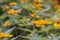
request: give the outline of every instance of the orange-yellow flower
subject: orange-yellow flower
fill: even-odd
[[[40,22],[37,22],[36,25],[38,28],[42,28],[43,26],[44,25]]]
[[[41,23],[38,19],[37,21],[33,21],[31,22],[37,26],[37,27],[41,28],[43,26],[42,21]]]
[[[36,4],[37,7],[39,7],[43,6],[43,4]]]
[[[59,19],[58,18],[54,24],[54,27],[59,28],[60,28],[60,18]]]
[[[9,9],[7,13],[10,15],[16,15],[21,13],[21,10],[19,10]]]
[[[10,7],[8,6],[4,6],[2,10],[4,11],[8,9]]]
[[[30,14],[31,16],[35,18],[39,18],[40,17],[36,14]]]
[[[57,13],[60,13],[60,9],[59,10],[58,8]]]
[[[36,26],[41,28],[42,27],[45,25],[53,24],[52,23],[52,22],[47,21],[49,20],[44,20],[43,19],[39,20],[33,21],[31,22],[36,25]]]
[[[2,31],[0,34],[0,38],[4,38],[4,34],[5,35]]]
[[[55,5],[54,7],[59,9],[60,7],[60,5],[56,4],[58,5]]]
[[[16,6],[18,4],[15,2],[10,2],[9,5],[12,6]]]
[[[5,34],[5,35],[6,38],[10,38],[14,36],[10,34]]]
[[[44,20],[44,24],[51,24],[53,23],[46,20]]]
[[[32,21],[33,24],[36,24],[38,22],[36,21]]]
[[[38,2],[39,3],[43,1],[41,0],[34,0],[34,2]]]
[[[34,9],[39,10],[43,10],[44,8],[43,9],[43,4],[36,4],[34,8]]]
[[[60,28],[60,24],[56,23],[54,23],[54,27],[56,28]]]
[[[12,14],[14,14],[14,9],[9,9],[7,13],[11,15]]]
[[[5,22],[3,25],[3,26],[8,27],[10,26],[10,23],[9,22]]]
[[[28,0],[21,0],[22,5],[23,4],[27,3]]]
[[[47,21],[49,20],[44,20],[42,19],[38,21],[41,22],[43,24],[52,24],[52,22]]]

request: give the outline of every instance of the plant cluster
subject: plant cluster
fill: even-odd
[[[60,1],[58,0],[0,0],[0,40],[60,40]]]

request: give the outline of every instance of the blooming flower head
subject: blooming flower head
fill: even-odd
[[[45,25],[41,24],[43,23],[38,21],[36,24],[36,26],[39,28],[41,28]]]
[[[60,18],[59,19],[58,18],[54,24],[54,27],[59,28],[60,28]]]
[[[12,14],[14,14],[14,9],[9,9],[7,13],[11,15]]]
[[[36,26],[40,28],[41,26],[42,28],[43,24],[37,20],[38,21],[32,21],[32,23],[36,25]]]
[[[54,7],[58,9],[60,9],[60,5],[58,4],[57,3]]]
[[[44,8],[43,9],[43,4],[36,4],[34,8],[34,9],[39,10],[43,10]]]
[[[28,0],[21,0],[22,5],[23,4],[27,3]]]
[[[16,6],[18,4],[15,2],[10,2],[9,5],[12,6]]]
[[[54,23],[54,27],[56,28],[60,28],[60,24],[56,23]]]
[[[39,7],[43,6],[43,4],[36,4],[37,7]]]
[[[4,38],[4,34],[5,35],[3,32],[0,32],[0,38]]]
[[[34,0],[34,2],[35,2],[39,3],[43,1],[41,0]]]
[[[59,10],[58,8],[57,13],[60,13],[60,9]]]
[[[40,17],[36,14],[30,14],[31,16],[35,18],[39,18]]]
[[[0,39],[5,38],[10,38],[14,36],[10,34],[8,34],[10,33],[6,34],[2,32],[0,32]]]
[[[3,26],[8,27],[10,26],[10,23],[9,22],[5,22],[3,25]]]
[[[40,19],[42,20],[32,21],[33,25],[34,23],[37,27],[41,27],[40,28],[44,26],[44,25],[48,25],[53,23],[51,22],[50,22],[47,20]]]
[[[46,25],[51,24],[53,23],[48,21],[49,20],[44,20],[44,23],[42,24],[48,24]]]
[[[14,36],[10,34],[5,34],[5,35],[6,38],[10,38]]]
[[[8,9],[10,7],[8,6],[4,6],[2,10],[4,11]]]

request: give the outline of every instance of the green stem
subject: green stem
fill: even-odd
[[[18,29],[30,32],[32,32],[32,31],[28,29],[18,28]]]
[[[29,7],[27,6],[21,5],[19,6],[30,11],[33,13],[36,13],[36,11]]]

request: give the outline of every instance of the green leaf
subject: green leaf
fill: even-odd
[[[11,33],[15,28],[14,26],[13,28],[11,28],[4,32],[4,33],[8,34],[6,33]]]

